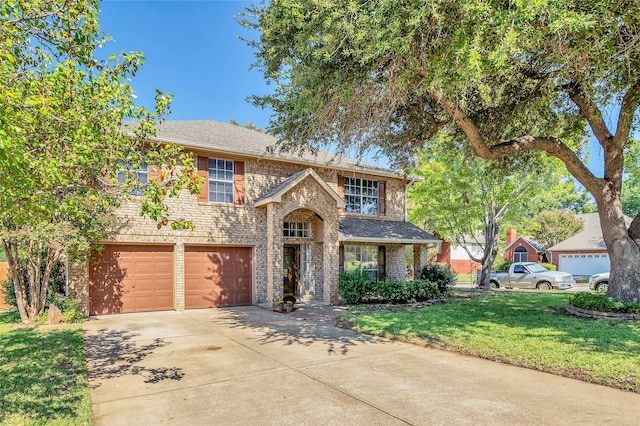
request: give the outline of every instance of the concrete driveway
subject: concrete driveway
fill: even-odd
[[[271,424],[276,425],[477,424],[525,424],[640,425],[640,395],[520,368],[409,344],[386,341],[338,328],[333,325],[336,313],[328,307],[303,306],[293,314],[279,314],[255,307],[116,315],[95,317],[84,324],[89,376],[95,420],[98,425],[222,425]]]

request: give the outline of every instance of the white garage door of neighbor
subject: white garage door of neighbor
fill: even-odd
[[[570,255],[559,255],[559,270],[563,272],[568,272],[574,275],[591,275],[603,272],[606,272],[610,270],[610,262],[608,254],[574,254]]]

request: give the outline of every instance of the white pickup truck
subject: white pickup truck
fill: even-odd
[[[509,271],[503,272],[492,272],[490,275],[490,283],[492,288],[535,288],[540,290],[561,289],[566,289],[573,288],[576,284],[572,274],[556,271],[551,271],[537,263],[529,262],[517,262],[510,265]]]

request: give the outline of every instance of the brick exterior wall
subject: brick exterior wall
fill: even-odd
[[[519,247],[525,248],[527,253],[527,261],[532,262],[539,262],[539,256],[536,250],[522,238],[518,237],[512,246],[504,252],[504,260],[506,261],[513,262],[515,249]]]
[[[238,205],[198,202],[198,197],[184,191],[176,198],[167,200],[170,218],[191,220],[195,225],[194,230],[174,230],[167,226],[158,230],[155,222],[139,216],[139,203],[135,198],[125,201],[117,212],[124,226],[105,243],[169,244],[174,246],[175,295],[174,306],[176,310],[184,310],[184,247],[189,245],[244,246],[253,248],[253,303],[271,307],[282,295],[282,249],[284,244],[310,244],[312,270],[310,290],[302,296],[333,304],[339,300],[338,279],[338,238],[339,212],[334,198],[311,176],[301,182],[284,195],[281,202],[255,207],[255,202],[292,175],[307,168],[307,166],[271,160],[251,159],[208,152],[207,157],[245,162],[245,205]],[[386,219],[405,220],[405,180],[385,177],[386,187]],[[75,297],[85,314],[89,313],[88,268],[86,264],[74,264],[70,269],[70,294]],[[283,238],[282,226],[284,221],[308,221],[311,225],[311,239],[291,240]],[[387,255],[393,261],[386,266],[389,273],[404,277],[404,246],[388,248]],[[317,167],[313,169],[334,191],[338,191],[338,181],[341,177],[336,170],[325,167]],[[316,215],[323,219],[319,224]]]

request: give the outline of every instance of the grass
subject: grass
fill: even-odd
[[[346,320],[352,321],[354,329],[362,332],[460,352],[465,354],[529,368],[640,393],[640,322],[629,322],[580,319],[569,315],[563,309],[570,295],[563,292],[528,293],[500,292],[483,297],[463,300],[418,309],[412,308],[399,312],[353,307]]]
[[[86,371],[86,364],[81,326],[75,325],[26,327],[15,324],[20,321],[18,314],[14,312],[0,313],[0,425],[93,425],[91,402]]]

